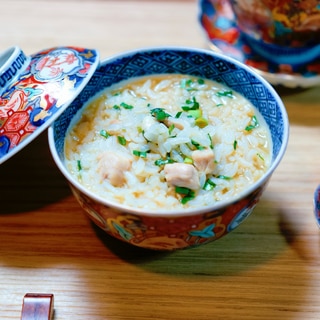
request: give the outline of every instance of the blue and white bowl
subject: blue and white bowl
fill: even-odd
[[[233,230],[250,214],[257,203],[274,171],[279,164],[285,152],[288,140],[289,128],[288,118],[284,105],[272,86],[250,68],[233,59],[212,51],[190,48],[171,47],[169,48],[146,48],[123,53],[110,57],[102,62],[87,85],[77,97],[49,129],[49,145],[56,164],[68,181],[75,196],[88,215],[95,223],[109,234],[121,240],[140,247],[158,250],[171,250],[190,247],[206,243],[220,238]],[[226,85],[246,97],[261,113],[270,129],[273,143],[272,164],[263,177],[233,199],[219,202],[214,205],[193,209],[179,210],[175,212],[152,212],[145,209],[124,206],[114,201],[104,199],[86,189],[73,178],[64,165],[64,145],[66,133],[71,121],[87,101],[101,91],[114,84],[124,80],[139,76],[172,73],[186,74],[214,80]]]

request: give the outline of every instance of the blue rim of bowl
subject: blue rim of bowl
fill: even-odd
[[[67,180],[77,189],[86,196],[102,204],[120,211],[153,217],[160,217],[164,215],[167,217],[173,217],[190,216],[196,214],[202,214],[214,210],[218,210],[226,206],[237,202],[251,193],[259,187],[267,183],[275,170],[278,166],[285,153],[288,144],[289,136],[289,121],[286,109],[281,99],[273,87],[263,77],[256,73],[253,69],[238,61],[232,58],[210,50],[189,47],[169,46],[158,46],[156,47],[145,47],[123,52],[109,57],[102,61],[97,69],[111,63],[117,62],[126,57],[138,54],[150,52],[155,52],[164,50],[173,51],[191,51],[210,56],[214,55],[216,57],[238,66],[242,68],[263,84],[274,97],[280,107],[283,118],[284,128],[286,129],[283,133],[283,142],[279,151],[272,164],[262,178],[258,180],[249,187],[232,199],[224,200],[218,202],[211,206],[207,206],[200,209],[196,208],[183,208],[175,211],[161,210],[149,210],[140,208],[136,209],[126,205],[119,204],[118,202],[106,199],[91,192],[81,184],[70,174],[61,160],[55,147],[54,132],[54,123],[48,128],[48,135],[49,147],[53,158],[58,167]],[[102,91],[96,93],[88,99],[80,109],[86,106],[87,102],[100,94]]]
[[[292,88],[299,87],[305,88],[315,86],[320,84],[320,57],[309,64],[300,66],[295,69],[287,65],[280,65],[269,62],[257,54],[253,53],[245,38],[241,34],[234,20],[234,16],[227,0],[199,0],[199,14],[198,19],[205,37],[208,41],[210,49],[214,51],[223,53],[251,67],[273,85],[281,85]]]
[[[318,185],[314,193],[314,212],[317,224],[318,224],[318,227],[320,227],[320,185]]]

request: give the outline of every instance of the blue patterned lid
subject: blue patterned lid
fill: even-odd
[[[52,124],[84,88],[94,73],[99,63],[99,55],[96,50],[76,47],[57,47],[44,50],[27,57],[20,48],[16,46],[0,53],[0,165],[28,144]]]

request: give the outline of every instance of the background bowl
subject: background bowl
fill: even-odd
[[[287,145],[289,125],[286,110],[281,100],[275,91],[267,82],[248,67],[232,59],[211,51],[189,48],[148,48],[127,52],[108,58],[102,62],[87,85],[80,94],[54,123],[49,129],[49,146],[56,164],[68,181],[77,200],[91,219],[101,228],[114,237],[134,245],[155,250],[171,250],[190,247],[206,243],[220,238],[233,230],[250,214],[260,198],[272,174],[283,157]],[[150,212],[146,210],[124,206],[113,201],[104,199],[90,192],[77,182],[67,170],[64,164],[64,143],[66,132],[71,120],[87,101],[99,92],[112,85],[123,80],[138,76],[175,73],[192,75],[217,81],[226,85],[246,97],[260,112],[266,121],[270,129],[273,141],[272,162],[270,167],[263,177],[233,199],[197,209],[186,209],[173,212],[157,211]]]

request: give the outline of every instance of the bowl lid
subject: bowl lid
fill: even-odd
[[[99,63],[99,55],[97,51],[92,49],[75,47],[56,47],[44,50],[27,57],[18,46],[13,46],[0,54],[0,165],[28,144],[53,123],[82,90],[91,78]]]

